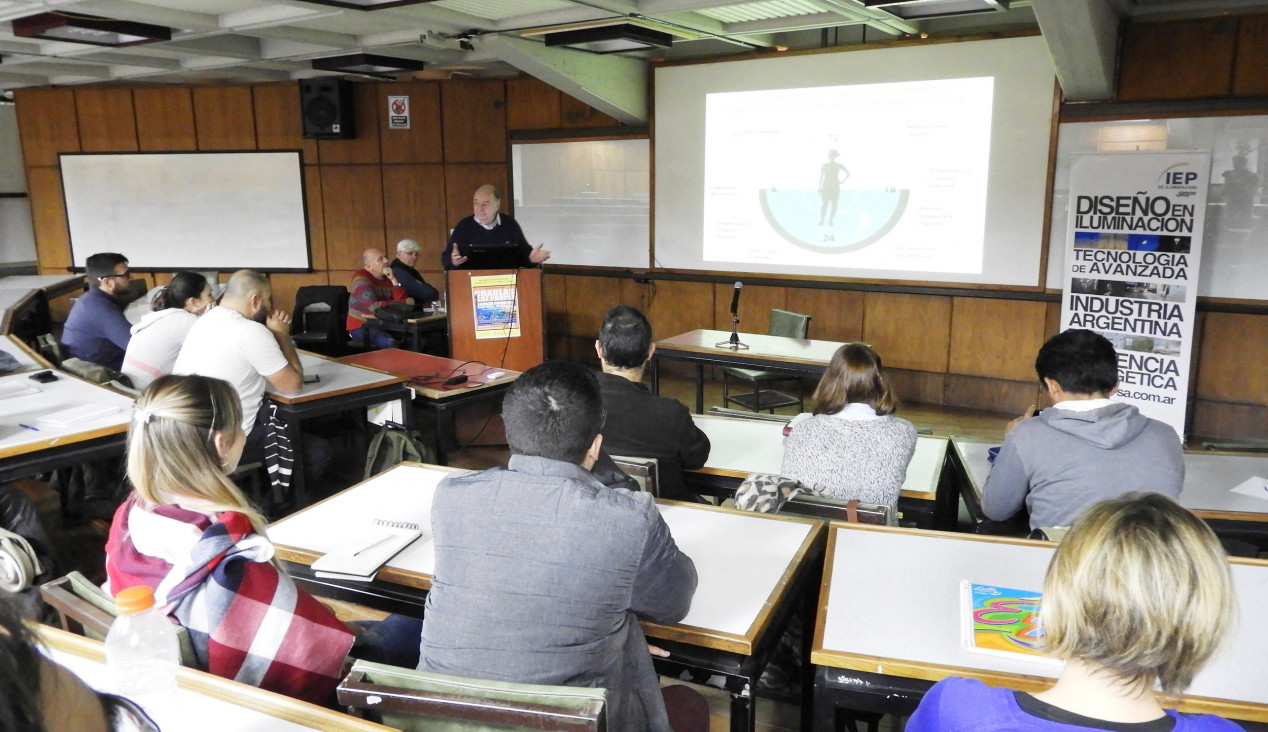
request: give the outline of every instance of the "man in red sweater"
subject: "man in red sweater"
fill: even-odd
[[[382,249],[368,248],[362,254],[363,268],[353,275],[351,286],[346,327],[351,338],[358,343],[364,343],[365,334],[364,321],[375,317],[375,311],[384,305],[395,302],[402,303],[406,301],[406,292],[396,279],[390,268],[388,259]],[[397,342],[384,331],[372,330],[370,344],[375,349],[397,347]]]

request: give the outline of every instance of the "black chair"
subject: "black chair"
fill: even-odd
[[[303,286],[297,292],[292,316],[291,335],[296,347],[334,357],[346,354],[349,350],[349,339],[346,325],[349,295],[347,288],[342,286]]]

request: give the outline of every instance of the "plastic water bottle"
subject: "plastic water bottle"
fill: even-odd
[[[118,616],[108,631],[105,643],[107,669],[113,692],[130,698],[140,697],[139,701],[166,694],[174,695],[176,690],[176,674],[179,663],[179,651],[176,627],[154,604],[153,592],[148,586],[138,585],[121,590],[115,597]]]

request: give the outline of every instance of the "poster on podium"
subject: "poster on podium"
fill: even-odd
[[[1210,168],[1209,152],[1119,152],[1078,156],[1071,167],[1069,222],[1067,233],[1061,329],[1080,328],[1096,331],[1112,342],[1118,354],[1119,387],[1113,399],[1136,405],[1144,415],[1168,423],[1184,439],[1192,355],[1197,290]]]

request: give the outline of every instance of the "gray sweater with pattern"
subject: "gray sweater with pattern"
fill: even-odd
[[[795,425],[787,438],[781,474],[794,479],[813,492],[834,498],[884,504],[896,508],[899,491],[905,480],[907,467],[914,453],[917,437],[916,429],[909,421],[891,416],[860,420],[841,419],[830,415],[816,415]]]

